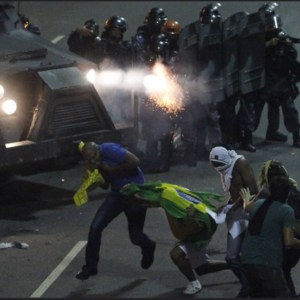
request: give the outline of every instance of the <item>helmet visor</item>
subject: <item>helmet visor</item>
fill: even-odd
[[[265,25],[266,31],[272,30],[273,29],[277,29],[282,27],[282,23],[281,18],[277,15],[266,16],[266,21]]]

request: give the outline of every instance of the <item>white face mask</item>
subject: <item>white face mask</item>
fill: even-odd
[[[227,164],[223,166],[220,166],[214,168],[220,173],[224,173],[222,172],[226,173],[223,171],[225,171],[229,168],[231,164]]]

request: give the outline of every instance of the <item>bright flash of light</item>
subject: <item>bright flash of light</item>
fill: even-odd
[[[119,86],[122,81],[124,77],[124,72],[120,70],[106,70],[108,71],[103,71],[99,73],[97,79],[97,83],[99,83],[101,85],[113,87],[114,86]]]
[[[166,88],[167,83],[165,79],[166,78],[159,78],[158,76],[152,75],[147,75],[144,79],[144,87],[145,85],[147,92],[148,90],[151,94],[162,93],[163,93]]]
[[[145,74],[143,71],[139,70],[131,70],[127,71],[123,81],[122,83],[125,88],[130,90],[131,89],[139,90],[143,90],[143,79],[145,75]]]
[[[96,73],[94,69],[92,69],[88,71],[87,76],[87,80],[93,84],[95,83],[96,79]]]
[[[16,111],[17,107],[17,105],[15,101],[13,100],[8,100],[4,102],[2,108],[3,106],[3,111],[7,114],[9,115],[12,114]]]
[[[146,93],[149,95],[149,99],[154,106],[162,108],[167,113],[172,113],[176,114],[183,109],[184,93],[183,89],[177,81],[176,75],[172,74],[167,68],[166,66],[159,62],[154,65],[152,70],[152,74],[145,77],[144,81],[144,85],[146,89]]]
[[[4,89],[2,85],[0,85],[0,100],[4,95]]]

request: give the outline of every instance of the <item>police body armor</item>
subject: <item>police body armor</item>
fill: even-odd
[[[154,28],[148,25],[142,25],[137,29],[137,33],[136,34],[132,39],[133,45],[134,45],[135,57],[136,62],[141,63],[146,63],[147,65],[148,57],[147,48],[150,42],[150,37],[157,33],[158,32],[154,30]]]
[[[265,14],[262,10],[258,12],[253,13],[241,19],[239,29],[239,66],[240,88],[240,92],[244,95],[263,88],[265,84]]]
[[[131,49],[132,45],[131,41],[121,41],[116,45],[112,45],[108,44],[106,40],[101,40],[97,45],[97,52],[99,60],[98,63],[101,64],[101,62],[105,59],[109,59],[111,64],[110,67],[113,68],[120,68],[124,70],[131,66],[132,64],[132,60]]]
[[[268,47],[266,51],[266,80],[274,81],[275,82],[282,78],[286,78],[291,90],[292,96],[295,99],[299,94],[298,88],[296,84],[298,81],[297,77],[299,76],[299,63],[297,60],[297,51],[294,44],[288,45],[285,40],[290,37],[283,30],[278,33],[272,34],[271,32],[266,34],[266,40],[268,41],[275,37],[275,38],[279,38],[279,43],[274,47]]]

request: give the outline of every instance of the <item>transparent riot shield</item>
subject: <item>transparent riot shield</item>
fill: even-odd
[[[257,90],[263,88],[265,84],[265,13],[263,11],[259,12],[253,13],[241,19],[239,29],[239,65],[240,87],[240,92],[244,95]]]

